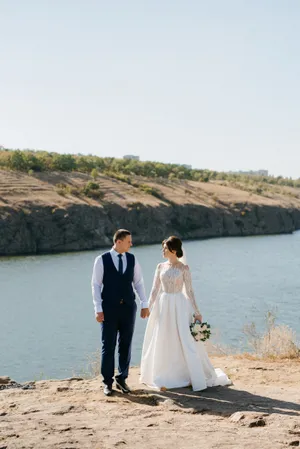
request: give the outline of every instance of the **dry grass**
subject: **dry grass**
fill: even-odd
[[[257,331],[255,323],[252,323],[244,327],[244,332],[248,339],[248,344],[253,348],[253,353],[244,355],[252,358],[267,359],[295,359],[300,358],[300,349],[296,334],[292,329],[285,325],[275,325],[276,318],[275,313],[268,311],[265,317],[266,325],[266,329],[262,334]]]
[[[100,350],[98,350],[88,356],[87,370],[84,377],[91,378],[98,376],[101,374],[101,355]]]
[[[140,176],[117,175],[108,176],[103,173],[93,173],[94,177],[89,174],[77,172],[53,172],[27,173],[11,171],[0,169],[0,203],[13,206],[22,205],[23,201],[48,205],[92,204],[100,206],[101,195],[105,195],[105,201],[127,207],[128,203],[139,202],[151,207],[158,206],[162,202],[170,204],[186,204],[205,205],[227,209],[234,205],[234,209],[239,210],[242,204],[247,205],[251,208],[252,205],[267,205],[283,207],[300,207],[299,189],[268,185],[268,192],[264,195],[255,193],[253,188],[246,185],[246,190],[244,184],[232,184],[228,182],[202,182],[182,180],[167,180],[145,178]],[[81,192],[92,179],[99,184],[99,189],[92,192],[92,199]]]

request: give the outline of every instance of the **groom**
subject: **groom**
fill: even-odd
[[[114,362],[116,342],[118,335],[118,374],[115,378],[117,388],[124,393],[129,393],[130,389],[126,383],[131,356],[131,346],[134,329],[137,307],[135,301],[134,287],[140,299],[141,307],[140,317],[146,319],[149,315],[148,302],[146,298],[141,268],[135,257],[128,252],[132,244],[131,234],[128,230],[120,229],[115,234],[113,238],[114,245],[111,250],[97,257],[94,264],[92,280],[92,289],[95,314],[96,320],[102,325],[102,349],[101,372],[103,379],[105,396],[111,396],[114,373]]]

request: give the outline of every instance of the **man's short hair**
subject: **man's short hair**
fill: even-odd
[[[118,239],[119,240],[123,240],[129,235],[131,235],[131,232],[127,230],[123,229],[118,229],[120,230],[117,230],[113,237],[113,242],[116,243]]]

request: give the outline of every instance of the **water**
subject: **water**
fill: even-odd
[[[94,258],[104,250],[55,255],[0,258],[0,375],[7,375],[19,382],[43,378],[62,378],[87,371],[88,359],[100,348],[100,328],[94,319],[90,283]],[[292,235],[216,239],[186,242],[185,246],[192,273],[195,293],[203,316],[218,330],[220,340],[227,345],[243,348],[245,344],[242,329],[244,325],[253,321],[262,329],[264,314],[269,310],[276,310],[279,322],[290,326],[300,335],[300,231]],[[146,290],[149,295],[156,264],[161,261],[160,245],[132,248],[143,269]],[[137,322],[133,345],[132,365],[139,364],[143,336],[146,322],[139,318]]]

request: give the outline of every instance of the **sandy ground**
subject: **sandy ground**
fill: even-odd
[[[188,388],[166,391],[154,391],[139,384],[139,368],[132,368],[128,382],[134,391],[127,396],[115,391],[114,396],[107,398],[102,394],[101,378],[85,379],[77,378],[62,380],[37,381],[33,390],[11,389],[0,391],[0,449],[42,448],[79,449],[89,448],[98,449],[120,448],[154,449],[203,448],[281,448],[300,445],[300,361],[264,362],[230,356],[212,358],[214,365],[225,370],[235,384],[230,387],[221,387],[211,388],[201,392],[194,392]]]

